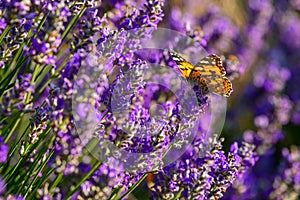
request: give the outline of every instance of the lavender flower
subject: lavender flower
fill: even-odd
[[[139,9],[133,7],[128,13],[121,12],[119,11],[114,11],[118,13],[117,15],[112,15],[114,16],[113,21],[115,21],[115,25],[119,28],[118,29],[124,28],[126,30],[138,28],[152,27],[156,28],[159,21],[160,22],[161,21],[163,16],[164,16],[162,8],[163,4],[164,6],[164,1],[160,0],[156,0],[152,1],[148,1],[144,3],[144,8],[139,10]],[[116,7],[120,10],[126,11],[125,7]],[[127,6],[125,5],[119,5],[122,6]]]
[[[202,148],[198,139],[193,144],[194,149],[189,152],[178,161],[164,168],[163,171],[156,175],[150,186],[152,191],[154,191],[154,199],[159,198],[167,199],[171,198],[175,198],[178,193],[185,198],[195,198],[199,199],[216,198],[222,197],[227,188],[232,184],[235,179],[243,174],[249,167],[253,166],[257,159],[256,155],[253,151],[253,146],[245,143],[240,147],[238,148],[237,144],[233,144],[230,152],[227,157],[221,149],[222,147],[221,142],[219,142],[215,139],[211,138],[209,144],[212,148],[205,153],[203,157],[198,157],[197,155]],[[164,182],[168,182],[171,183],[162,187]]]
[[[299,150],[296,146],[292,146],[290,150],[286,149],[282,149],[282,155],[284,159],[281,164],[280,170],[279,174],[275,177],[273,184],[273,189],[269,197],[271,199],[283,199],[287,198],[291,199],[295,199],[299,198],[300,191],[299,190],[299,175],[300,177],[299,170],[300,165],[299,160]]]
[[[122,199],[133,196],[138,199],[256,199],[260,198],[279,199],[286,198],[299,199],[299,148],[293,146],[282,150],[282,156],[277,155],[282,146],[289,146],[299,141],[295,133],[299,130],[300,116],[300,94],[298,89],[299,55],[299,46],[297,29],[299,5],[298,0],[280,1],[247,1],[243,4],[204,2],[200,4],[190,1],[181,2],[157,0],[149,1],[102,1],[89,0],[72,2],[67,0],[61,1],[21,1],[5,0],[0,3],[0,179],[0,199]],[[211,121],[213,109],[222,112],[220,101],[214,101],[213,95],[203,94],[197,85],[191,87],[181,76],[177,66],[168,53],[170,49],[180,52],[194,65],[208,52],[220,54],[228,77],[232,80],[235,92],[227,99],[227,119],[221,132],[218,127],[222,120]],[[222,132],[225,139],[209,135]],[[171,28],[176,31],[168,31],[159,27]]]
[[[79,155],[82,151],[81,146],[81,142],[72,130],[74,130],[74,126],[72,124],[72,117],[70,109],[70,104],[72,97],[72,87],[71,82],[73,78],[81,64],[81,60],[82,58],[79,53],[74,54],[70,60],[66,65],[65,69],[62,73],[62,78],[57,82],[62,86],[61,90],[54,90],[53,94],[49,100],[51,105],[50,118],[52,120],[52,130],[56,133],[56,137],[54,143],[54,147],[55,154],[57,158],[52,165],[60,172],[67,174],[78,171],[77,167],[79,163],[78,161]],[[69,157],[71,162],[65,163],[61,162],[61,159],[65,157]]]
[[[34,90],[34,85],[31,81],[31,74],[23,74],[25,75],[20,75],[16,81],[15,82],[14,87],[8,90],[3,96],[3,101],[1,105],[0,106],[0,114],[4,120],[0,123],[6,123],[5,121],[6,117],[10,117],[15,110],[18,110],[24,112],[30,112],[32,109],[32,99]]]
[[[0,137],[0,161],[1,163],[5,163],[7,159],[8,149],[8,148],[7,144],[5,144],[2,137]]]

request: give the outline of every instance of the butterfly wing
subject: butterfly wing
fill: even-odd
[[[174,60],[182,74],[185,78],[188,78],[189,77],[191,72],[194,68],[194,66],[187,61],[181,56],[175,52],[173,51],[171,51],[169,52],[173,60]]]
[[[223,96],[229,97],[233,90],[232,87],[232,85],[229,79],[226,77],[216,76],[218,77],[203,77],[207,85],[208,90],[213,93]]]
[[[226,72],[222,64],[222,61],[220,57],[214,54],[208,56],[201,60],[194,66],[188,62],[181,56],[176,53],[177,52],[170,51],[170,54],[175,62],[179,68],[183,76],[189,80],[195,83],[202,89],[203,93],[213,92],[219,95],[229,97],[232,91],[233,91],[231,82],[226,76],[225,78]]]
[[[206,57],[197,63],[194,69],[193,70],[190,74],[189,78],[200,85],[200,87],[204,89],[204,91],[207,91],[215,93],[219,95],[229,97],[232,91],[233,91],[231,82],[230,81],[226,76],[225,78],[226,72],[222,64],[221,58],[218,56],[214,54],[213,54]]]
[[[200,72],[202,76],[225,76],[226,74],[226,72],[222,64],[222,61],[220,57],[214,54],[211,54],[198,62],[195,66],[194,70]]]

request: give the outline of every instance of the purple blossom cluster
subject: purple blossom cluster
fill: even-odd
[[[198,153],[204,149],[201,145],[204,142],[198,139],[193,142],[193,148],[188,151],[181,159],[165,167],[162,172],[155,174],[153,182],[150,186],[151,190],[154,191],[153,199],[172,199],[177,198],[180,196],[186,199],[201,199],[214,198],[218,199],[222,197],[224,193],[230,185],[250,167],[254,166],[257,159],[256,153],[253,152],[255,146],[244,143],[239,148],[237,143],[232,144],[227,156],[222,149],[222,138],[219,142],[216,138],[211,138],[208,143],[212,148],[205,152],[204,155]]]
[[[8,148],[7,144],[5,144],[2,137],[0,139],[0,145],[1,143],[0,148],[1,152],[0,157],[0,161],[1,163],[5,163],[7,160]]]
[[[286,148],[282,150],[282,154],[283,160],[280,164],[279,171],[278,175],[274,178],[273,185],[272,183],[273,190],[270,194],[270,199],[283,199],[290,198],[292,199],[297,197],[299,193],[299,170],[300,166],[299,159],[299,150],[296,146],[292,146],[290,150],[286,149]]]
[[[269,1],[251,0],[232,6],[204,1],[200,4],[193,1],[142,0],[138,1],[108,1],[86,0],[80,1],[18,0],[5,0],[0,2],[0,199],[157,199],[296,199],[300,198],[299,183],[299,148],[297,143],[300,120],[300,95],[297,85],[299,81],[299,59],[300,37],[298,29],[300,4],[297,0],[281,1]],[[170,54],[171,50],[180,53],[192,64],[197,63],[201,57],[213,53],[220,55],[228,77],[233,84],[234,91],[224,104],[224,98],[214,98],[214,94],[203,93],[202,88],[185,80]],[[221,120],[225,115],[224,106],[228,104],[224,127]]]

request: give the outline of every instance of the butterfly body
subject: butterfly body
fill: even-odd
[[[198,62],[195,66],[188,62],[181,56],[176,53],[177,52],[170,51],[170,54],[177,65],[182,74],[187,80],[195,83],[201,88],[204,93],[212,92],[222,96],[226,96],[226,97],[230,96],[231,92],[233,91],[231,82],[226,76],[225,78],[226,72],[222,64],[221,58],[214,54],[208,56]]]

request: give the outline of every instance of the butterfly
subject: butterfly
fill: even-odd
[[[222,96],[229,97],[233,90],[232,88],[232,84],[229,79],[225,76],[226,72],[222,64],[222,61],[220,57],[214,54],[209,55],[198,62],[195,66],[190,63],[177,53],[173,51],[169,51],[170,55],[177,65],[183,76],[185,78],[189,81],[194,83],[200,87],[204,94],[211,92]]]

